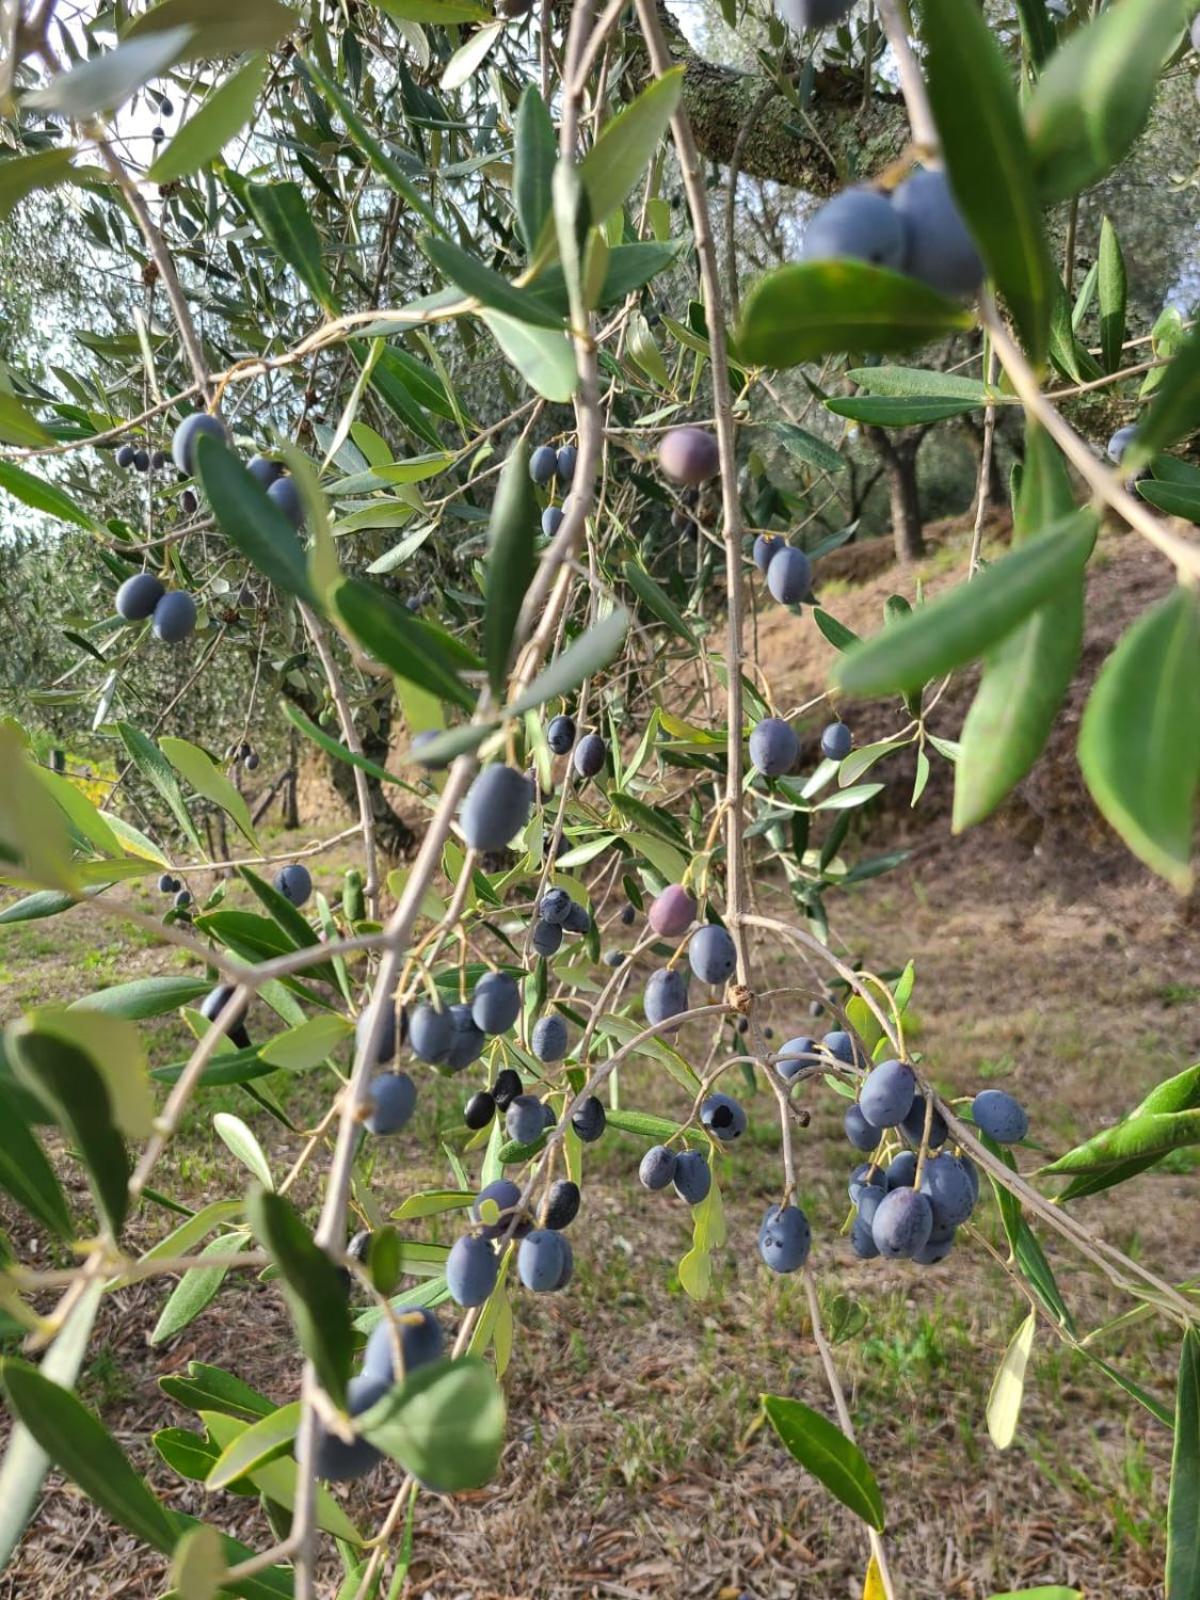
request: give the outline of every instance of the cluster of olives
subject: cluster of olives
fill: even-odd
[[[578,454],[576,446],[568,444],[559,448],[549,445],[541,445],[532,452],[529,463],[529,472],[534,483],[540,488],[556,485],[566,494],[574,478]],[[565,515],[564,505],[549,504],[541,512],[542,533],[551,538],[558,532]]]
[[[776,716],[760,719],[751,732],[748,744],[749,755],[754,766],[768,779],[783,776],[794,771],[800,756],[800,739],[789,722]],[[820,747],[825,758],[839,764],[848,756],[853,746],[853,735],[847,724],[837,721],[826,726],[821,735]]]
[[[179,879],[167,872],[159,876],[157,885],[159,892],[164,895],[171,896],[174,909],[178,911],[185,911],[191,906],[192,896]]]

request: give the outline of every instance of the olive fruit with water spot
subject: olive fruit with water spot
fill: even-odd
[[[949,1230],[966,1221],[975,1206],[975,1192],[970,1178],[963,1163],[952,1153],[931,1156],[924,1164],[919,1192],[927,1198],[931,1207],[934,1225],[940,1229]]]
[[[517,1267],[520,1280],[526,1288],[539,1293],[549,1292],[558,1287],[565,1264],[563,1241],[558,1233],[548,1229],[534,1229],[522,1240],[518,1248]]]
[[[498,1274],[498,1260],[490,1243],[484,1238],[474,1235],[464,1235],[459,1238],[450,1249],[446,1262],[445,1273],[447,1287],[453,1299],[461,1306],[469,1308],[485,1303],[495,1287]]]
[[[639,1180],[644,1187],[653,1191],[661,1190],[667,1187],[674,1178],[678,1159],[677,1154],[664,1146],[658,1144],[646,1152],[639,1165]]]
[[[721,1142],[731,1142],[739,1138],[748,1126],[746,1112],[740,1103],[727,1094],[716,1092],[706,1097],[701,1106],[701,1122],[705,1129]]]
[[[511,974],[496,971],[484,974],[476,983],[472,999],[472,1014],[476,1024],[484,1034],[491,1036],[502,1034],[514,1025],[521,1012],[521,994],[519,984]]]
[[[479,1058],[486,1044],[486,1036],[474,1021],[471,1006],[466,1003],[456,1003],[450,1007],[451,1035],[450,1044],[442,1064],[452,1073],[460,1071]]]
[[[843,20],[849,12],[855,0],[775,0],[777,10],[784,20],[796,31],[803,31],[827,26]]]
[[[153,615],[157,606],[164,596],[165,590],[163,583],[152,573],[142,572],[125,580],[118,589],[115,599],[115,607],[118,615],[127,622],[142,621]]]
[[[837,1060],[847,1065],[854,1065],[856,1061],[856,1050],[850,1035],[842,1030],[834,1030],[824,1035],[821,1041],[823,1048]]]
[[[855,1103],[848,1107],[844,1115],[844,1129],[848,1140],[856,1148],[866,1152],[874,1149],[879,1140],[879,1131],[866,1120],[859,1106]]]
[[[580,1142],[589,1143],[595,1142],[604,1134],[607,1118],[603,1104],[596,1096],[592,1095],[587,1097],[573,1114],[571,1120],[572,1126]]]
[[[918,1090],[914,1096],[912,1107],[900,1126],[914,1145],[919,1145],[923,1139],[926,1114],[926,1103],[924,1095]],[[945,1143],[948,1135],[947,1125],[940,1112],[933,1109],[928,1145],[929,1149],[936,1149]]]
[[[218,417],[204,413],[193,413],[183,419],[176,429],[172,438],[171,453],[175,465],[179,471],[189,476],[195,472],[197,443],[202,436],[212,437],[225,444],[228,440],[228,430]]]
[[[185,591],[169,591],[162,596],[154,608],[152,630],[156,638],[165,643],[178,643],[189,637],[195,629],[198,614],[195,599]]]
[[[515,1098],[508,1107],[505,1114],[505,1129],[510,1140],[523,1145],[532,1144],[544,1130],[544,1119],[542,1102],[532,1095],[523,1093]]]
[[[984,265],[951,190],[946,172],[938,168],[917,170],[893,191],[891,202],[904,230],[903,272],[942,293],[953,296],[974,295],[984,278]]]
[[[327,1430],[317,1419],[313,1470],[318,1478],[330,1482],[350,1482],[362,1477],[383,1460],[381,1452],[362,1437],[356,1437],[349,1443]],[[352,1417],[367,1411],[387,1394],[392,1385],[390,1378],[373,1376],[365,1373],[350,1379],[347,1388],[347,1409]]]
[[[515,1182],[506,1178],[499,1178],[486,1185],[476,1196],[470,1211],[472,1220],[481,1224],[482,1237],[489,1240],[499,1238],[506,1231],[521,1200],[521,1190]],[[482,1205],[485,1201],[493,1201],[501,1214],[495,1224],[483,1221]]]
[[[673,429],[664,436],[659,447],[659,464],[666,476],[677,482],[689,485],[698,485],[716,476],[720,467],[719,448],[716,436],[699,427],[685,426]]]
[[[711,1187],[711,1171],[706,1157],[700,1152],[684,1150],[677,1156],[672,1181],[677,1194],[690,1205],[697,1205],[707,1197]]]
[[[859,1105],[863,1115],[874,1128],[883,1129],[899,1126],[910,1112],[916,1091],[916,1078],[911,1066],[898,1060],[890,1059],[879,1063],[868,1074],[860,1090]]]
[[[284,467],[280,462],[261,455],[255,455],[247,462],[247,470],[265,492],[284,475]]]
[[[579,1212],[581,1197],[578,1185],[570,1179],[560,1179],[551,1185],[544,1203],[540,1220],[543,1228],[557,1231],[568,1227]]]
[[[688,1009],[688,987],[686,977],[676,969],[662,969],[652,973],[646,985],[643,996],[643,1003],[646,1020],[653,1025],[657,1025]]]
[[[976,1125],[999,1144],[1019,1143],[1026,1136],[1028,1129],[1028,1117],[1023,1107],[1011,1096],[1002,1090],[988,1089],[976,1095],[972,1104],[972,1115]]]
[[[538,955],[545,957],[552,957],[562,944],[563,930],[561,925],[548,922],[543,919],[538,921],[533,927],[530,937],[531,946]]]
[[[502,764],[495,764],[485,768],[476,776],[462,804],[460,821],[464,838],[473,849],[484,851],[502,850],[528,822],[533,802],[532,787],[524,774]]]
[[[363,1354],[362,1375],[395,1383],[399,1377],[396,1366],[392,1327],[400,1347],[404,1374],[408,1374],[441,1358],[445,1348],[445,1335],[438,1319],[430,1308],[405,1308],[393,1318],[384,1317],[371,1332]]]
[[[570,912],[572,901],[570,894],[564,889],[555,887],[548,890],[542,897],[538,906],[539,915],[543,921],[560,927],[564,925]]]
[[[808,222],[801,240],[801,254],[806,261],[855,259],[896,270],[903,270],[907,243],[906,227],[888,197],[867,186],[857,186],[842,191],[819,208]]]
[[[496,1102],[492,1094],[487,1091],[479,1091],[470,1098],[464,1107],[463,1118],[465,1125],[473,1131],[478,1131],[490,1125],[496,1113]]]
[[[886,1169],[887,1188],[912,1187],[915,1183],[917,1157],[914,1151],[903,1150],[894,1157]]]
[[[750,758],[754,766],[767,777],[779,777],[792,771],[799,757],[800,749],[799,739],[789,723],[781,718],[768,717],[760,720],[751,732],[748,744]]]
[[[786,546],[773,556],[766,574],[768,590],[777,601],[784,604],[798,604],[804,601],[810,592],[812,581],[812,572],[810,560],[804,552],[791,546]]]
[[[765,575],[774,556],[785,547],[785,541],[781,535],[761,534],[755,538],[753,549],[753,560],[759,571]]]
[[[556,1062],[565,1058],[569,1047],[568,1030],[565,1022],[560,1016],[552,1014],[541,1018],[535,1023],[530,1036],[530,1045],[533,1054],[542,1062]]]
[[[574,743],[576,735],[575,723],[571,717],[561,714],[552,718],[546,729],[547,742],[552,752],[557,755],[564,755],[570,751]]]
[[[834,722],[825,728],[821,737],[821,751],[827,759],[840,763],[849,755],[853,744],[853,737],[850,730],[844,723]]]
[[[301,863],[292,863],[282,868],[274,875],[273,884],[278,893],[295,907],[302,907],[311,896],[313,886],[310,871]]]
[[[876,1211],[872,1223],[872,1231],[875,1243],[882,1255],[890,1259],[911,1256],[928,1242],[933,1223],[933,1213],[927,1197],[913,1188],[903,1187],[889,1192]]]
[[[817,1048],[815,1039],[807,1036],[799,1036],[784,1043],[781,1048],[775,1064],[779,1073],[785,1078],[791,1078],[804,1069],[815,1064],[809,1058],[815,1055]]]
[[[607,748],[605,742],[598,734],[590,733],[582,738],[575,748],[572,760],[575,771],[581,778],[588,779],[595,777],[603,770],[607,755]]]
[[[452,1019],[448,1010],[440,1007],[436,1009],[428,1003],[421,1003],[413,1011],[409,1026],[409,1042],[415,1057],[428,1064],[438,1064],[445,1059],[450,1049],[454,1031]]]
[[[223,984],[216,987],[205,996],[199,1007],[201,1015],[210,1021],[215,1021],[235,992],[233,986]],[[230,1041],[240,1049],[251,1048],[251,1041],[244,1026],[247,1015],[247,1004],[244,1000],[236,1009],[232,1020],[226,1030],[226,1034]]]
[[[506,1110],[513,1100],[521,1093],[522,1087],[520,1076],[514,1069],[506,1068],[498,1074],[491,1088],[491,1093],[499,1110]]]
[[[557,463],[557,452],[552,446],[543,445],[536,448],[530,456],[529,465],[530,476],[535,484],[542,486],[548,484],[555,475]]]
[[[811,1228],[802,1210],[792,1205],[781,1207],[774,1205],[768,1207],[759,1230],[759,1248],[761,1257],[769,1269],[778,1273],[790,1273],[798,1270],[806,1263],[811,1247]]]
[[[715,924],[706,924],[693,934],[688,945],[688,960],[693,972],[701,982],[711,986],[721,986],[734,974],[737,964],[737,955],[733,940],[727,930]]]
[[[378,1136],[388,1135],[400,1131],[409,1121],[415,1108],[417,1096],[416,1086],[406,1072],[380,1074],[369,1083],[367,1099],[370,1111],[364,1122],[368,1131]]]
[[[697,910],[697,901],[682,885],[670,885],[652,901],[648,914],[648,921],[653,931],[666,938],[678,938],[688,929],[695,918]]]

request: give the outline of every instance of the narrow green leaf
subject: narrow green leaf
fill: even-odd
[[[475,706],[475,695],[459,677],[452,664],[436,646],[430,630],[422,626],[399,601],[381,587],[352,578],[341,585],[335,597],[335,605],[347,629],[363,647],[402,679],[415,683],[440,699],[470,710]]]
[[[553,171],[557,158],[557,138],[550,114],[536,86],[530,83],[523,92],[519,104],[516,122],[513,190],[519,231],[528,254],[533,255],[551,212]]]
[[[607,1110],[607,1126],[658,1142],[672,1139],[679,1133],[679,1125],[665,1118],[624,1108]]]
[[[846,351],[873,350],[881,353],[907,350],[972,326],[973,318],[969,312],[925,285],[895,272],[859,261],[842,260],[794,263],[776,269],[759,280],[746,299],[736,345],[742,359],[773,368],[784,368]]]
[[[93,520],[74,500],[55,484],[45,481],[11,462],[0,460],[0,490],[5,491],[21,502],[49,515],[88,529],[94,526]],[[17,426],[14,414],[10,408],[7,414],[11,426]]]
[[[622,575],[644,605],[676,634],[693,646],[697,646],[696,636],[682,613],[653,577],[637,562],[629,560],[622,566]]]
[[[1181,587],[1130,626],[1102,668],[1085,708],[1079,735],[1079,760],[1087,786],[1102,814],[1141,860],[1185,894],[1193,882],[1191,855],[1195,795],[1200,776],[1200,618],[1194,593]]]
[[[483,636],[489,683],[496,698],[502,700],[521,606],[535,570],[534,548],[538,522],[538,508],[529,471],[529,449],[523,438],[513,448],[504,465],[493,503],[488,532],[488,553],[485,570]]]
[[[842,652],[859,642],[860,636],[820,607],[813,607],[813,617],[819,630],[833,646]]]
[[[42,1485],[52,1462],[49,1453],[19,1419],[11,1429],[0,1472],[0,1571],[8,1566],[40,1497]],[[42,1380],[60,1385],[65,1392],[74,1386],[87,1352],[88,1343],[104,1290],[103,1282],[93,1278],[85,1287],[37,1369]]]
[[[171,26],[127,42],[79,62],[68,70],[53,77],[47,86],[24,95],[23,104],[28,108],[55,112],[75,121],[85,121],[100,113],[116,111],[147,82],[157,76],[179,59],[192,39],[194,30],[191,26]]]
[[[320,601],[312,589],[305,554],[291,524],[230,449],[212,437],[201,437],[196,451],[199,474],[214,515],[229,540],[251,564],[283,592],[294,595],[319,610]]]
[[[213,1117],[213,1129],[244,1167],[268,1190],[274,1187],[267,1159],[256,1136],[242,1119],[230,1113],[220,1112]]]
[[[41,150],[29,155],[10,156],[0,161],[0,222],[6,218],[21,199],[31,192],[55,186],[71,177],[71,161],[77,150],[70,146]],[[34,445],[49,442],[50,437],[30,418],[26,424],[41,437],[15,437],[5,431],[10,417],[17,417],[22,410],[18,401],[11,395],[0,395],[0,440],[19,445]]]
[[[563,319],[558,311],[544,302],[536,290],[516,286],[448,239],[427,237],[421,241],[422,249],[443,277],[482,304],[523,324],[552,329],[561,329]]]
[[[360,768],[381,782],[402,784],[403,780],[366,758],[355,753],[328,734],[289,701],[280,701],[283,714],[298,730],[327,753],[349,765]]]
[[[672,68],[651,83],[638,97],[602,128],[599,136],[580,165],[580,176],[587,194],[593,219],[599,224],[620,207],[638,182],[665,132],[682,96],[684,67]]]
[[[1180,440],[1188,437],[1200,427],[1200,330],[1193,330],[1165,368],[1148,411],[1138,424],[1136,435],[1122,467],[1130,472]]]
[[[1200,1108],[1170,1112],[1133,1113],[1114,1127],[1103,1131],[1058,1159],[1044,1170],[1049,1174],[1101,1172],[1134,1161],[1146,1166],[1172,1149],[1200,1143]]]
[[[1170,515],[1183,518],[1200,525],[1200,484],[1194,485],[1171,482],[1154,481],[1142,479],[1135,484],[1138,494],[1150,504]]]
[[[184,1273],[169,1295],[150,1335],[151,1347],[165,1343],[193,1322],[217,1295],[227,1275],[228,1268],[196,1266]],[[199,1252],[201,1258],[208,1256],[225,1257],[243,1248],[248,1241],[248,1236],[243,1234],[226,1234],[209,1241]]]
[[[333,315],[338,309],[321,257],[321,243],[313,220],[309,201],[300,186],[290,181],[265,184],[248,183],[245,192],[248,205],[271,247],[295,272],[322,308]]]
[[[1086,509],[1065,517],[985,570],[970,583],[958,585],[849,650],[834,666],[834,678],[846,692],[864,696],[919,688],[928,681],[978,656],[1005,636],[1050,595],[1083,570],[1095,538],[1096,518]]]
[[[1045,0],[1016,0],[1017,12],[1026,49],[1035,66],[1040,68],[1055,48],[1057,43],[1054,24],[1051,20]]]
[[[500,312],[487,310],[480,316],[504,354],[529,385],[544,398],[564,405],[573,397],[577,383],[577,373],[573,348],[565,333],[531,326]]]
[[[593,677],[616,656],[628,630],[629,613],[620,607],[597,623],[574,641],[564,652],[549,663],[518,699],[506,708],[505,715],[518,716],[548,701],[569,693],[587,678]]]
[[[1069,576],[1042,605],[985,654],[981,681],[964,725],[955,777],[953,827],[957,833],[988,817],[1032,767],[1045,744],[1076,669],[1082,645],[1084,608],[1082,572]],[[1014,548],[1070,513],[1075,499],[1062,455],[1044,431],[1030,423],[1026,431],[1026,460],[1014,512]]]
[[[221,1581],[226,1571],[223,1536],[213,1527],[201,1525],[187,1531],[178,1542],[172,1560],[170,1579],[173,1593],[172,1600],[215,1600],[221,1591]]]
[[[989,1436],[997,1450],[1008,1449],[1015,1437],[1024,1392],[1025,1376],[1036,1328],[1036,1312],[1030,1311],[1011,1340],[1001,1364],[995,1375],[989,1396],[986,1413]]]
[[[68,1009],[94,1011],[129,1020],[141,1020],[164,1015],[203,997],[213,987],[207,980],[170,976],[141,978],[109,987],[84,996],[71,1003]]]
[[[244,799],[207,754],[197,746],[179,738],[164,735],[160,742],[161,751],[170,763],[196,792],[216,805],[232,819],[250,843],[259,848],[249,810]]]
[[[1200,1338],[1192,1326],[1185,1330],[1181,1348],[1177,1391],[1174,1438],[1167,1521],[1166,1600],[1194,1600],[1200,1592]]]
[[[1098,277],[1101,343],[1105,370],[1110,373],[1117,371],[1122,364],[1122,350],[1126,329],[1127,284],[1125,264],[1118,236],[1109,218],[1105,216],[1102,220],[1098,261]]]
[[[179,129],[146,173],[146,180],[160,185],[178,179],[212,162],[249,121],[254,111],[267,68],[267,56],[261,53],[253,56],[210,92],[198,109]]]
[[[35,1219],[64,1241],[70,1241],[74,1234],[69,1208],[57,1176],[40,1143],[23,1115],[17,1098],[4,1081],[0,1079],[0,1186]]]
[[[422,745],[419,753],[421,765],[447,765],[459,756],[475,750],[495,731],[496,723],[470,723],[446,729]]]
[[[254,0],[251,5],[242,0],[161,0],[137,17],[124,29],[124,38],[135,38],[153,34],[165,28],[188,27],[191,31],[185,51],[177,58],[184,61],[208,58],[219,59],[249,51],[268,50],[301,22],[301,16],[276,0]]]
[[[463,23],[489,22],[493,16],[492,8],[478,0],[372,0],[379,10],[396,19],[437,26],[447,26]]]
[[[52,443],[52,437],[30,413],[15,395],[0,391],[0,443],[32,447]],[[4,161],[0,163],[0,221],[3,217],[4,172],[8,166],[20,163]],[[25,159],[38,161],[36,156]],[[59,152],[44,152],[55,156]]]
[[[5,1044],[19,1084],[45,1104],[80,1152],[99,1211],[115,1236],[119,1234],[127,1212],[130,1166],[124,1142],[115,1120],[106,1078],[88,1053],[67,1040],[22,1021],[10,1025],[5,1035]]]
[[[865,424],[886,427],[921,425],[967,414],[982,403],[976,400],[941,398],[932,395],[914,396],[859,395],[850,397],[826,399],[825,408],[836,414]]]
[[[319,1248],[288,1202],[268,1189],[255,1188],[248,1197],[248,1210],[255,1232],[278,1265],[299,1343],[315,1368],[320,1384],[334,1401],[342,1405],[353,1353],[353,1342],[346,1300],[339,1269],[329,1255]]]
[[[1145,126],[1154,98],[1160,69],[1192,17],[1191,0],[1115,0],[1086,26],[1081,26],[1053,54],[1037,82],[1027,106],[1030,169],[1045,204],[1068,199],[1099,181],[1124,159]]]
[[[301,1404],[297,1401],[281,1407],[247,1427],[224,1449],[208,1476],[207,1483],[210,1489],[224,1488],[242,1476],[248,1476],[258,1467],[289,1451],[296,1436],[301,1414]]]
[[[491,1369],[480,1359],[468,1356],[457,1360],[443,1359],[417,1370],[360,1418],[359,1425],[364,1437],[430,1488],[446,1494],[481,1487],[495,1475],[503,1442],[506,1415],[503,1393]]]
[[[877,367],[861,367],[848,372],[847,377],[870,394],[911,398],[916,397],[963,400],[981,407],[988,403],[1011,404],[1015,399],[977,379],[953,373],[891,365],[882,365]]]
[[[1044,358],[1058,281],[1050,260],[1032,176],[1032,164],[1010,67],[982,10],[956,0],[925,0],[921,14],[927,84],[951,187],[991,277],[1005,297],[1034,364]]]
[[[785,422],[774,422],[768,425],[770,430],[783,444],[789,453],[820,472],[843,472],[847,466],[847,460],[827,442],[797,425]]]
[[[0,1361],[0,1379],[14,1413],[46,1454],[98,1507],[140,1539],[167,1554],[176,1542],[176,1528],[171,1518],[98,1418],[67,1390],[31,1366],[13,1357]]]
[[[174,772],[159,748],[140,730],[125,722],[118,722],[117,728],[135,766],[139,772],[158,792],[165,801],[186,835],[196,848],[203,852],[205,847],[190,815]]]
[[[793,1458],[820,1480],[840,1502],[876,1531],[882,1531],[884,1524],[883,1501],[872,1470],[859,1449],[838,1427],[798,1400],[764,1394],[763,1405],[767,1416],[780,1439]]]
[[[261,1060],[271,1066],[294,1072],[306,1071],[324,1061],[353,1031],[352,1026],[342,1017],[332,1014],[311,1019],[270,1040],[259,1052]]]

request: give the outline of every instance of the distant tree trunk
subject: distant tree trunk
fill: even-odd
[[[925,552],[918,481],[916,467],[917,455],[926,430],[894,439],[885,429],[872,425],[863,425],[863,434],[881,459],[888,486],[892,530],[896,559],[902,566],[920,558]]]
[[[410,853],[418,838],[407,823],[392,808],[378,779],[368,774],[367,785],[379,848],[387,855],[400,858]],[[390,751],[391,708],[381,700],[378,710],[378,727],[365,726],[360,732],[364,756],[378,765],[385,767]],[[327,773],[332,785],[350,813],[358,815],[358,802],[354,767],[331,755],[327,761]],[[312,721],[318,720],[320,707],[315,697],[289,683],[284,685],[284,692]]]

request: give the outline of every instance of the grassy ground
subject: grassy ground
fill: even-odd
[[[643,1145],[612,1133],[589,1152],[584,1209],[573,1230],[578,1272],[566,1295],[519,1298],[506,1451],[498,1481],[474,1496],[420,1498],[407,1596],[452,1600],[580,1600],[610,1596],[790,1600],[861,1595],[867,1548],[860,1529],[759,1424],[761,1392],[786,1393],[831,1413],[799,1283],[767,1279],[753,1248],[759,1216],[779,1189],[779,1136],[770,1095],[748,1093],[751,1129],[719,1171],[730,1229],[708,1302],[689,1301],[675,1273],[691,1235],[681,1203],[639,1190],[632,1176]],[[980,1208],[977,1234],[936,1270],[854,1260],[842,1231],[851,1153],[840,1133],[838,1104],[817,1086],[797,1153],[828,1322],[843,1327],[835,1352],[863,1449],[877,1472],[888,1508],[888,1544],[901,1595],[979,1600],[997,1591],[1061,1582],[1107,1600],[1160,1598],[1170,1434],[1039,1324],[1017,1441],[1001,1454],[989,1442],[984,1415],[993,1374],[1027,1304],[990,1249],[1004,1255],[994,1204]],[[944,1093],[1003,1083],[1031,1106],[1036,1145],[1052,1153],[1112,1120],[1155,1083],[1200,1057],[1195,916],[1133,866],[1081,803],[1068,749],[1079,707],[1073,699],[1058,744],[1003,814],[961,843],[947,839],[948,773],[937,768],[917,821],[908,821],[905,756],[882,771],[900,796],[866,847],[890,849],[898,832],[914,853],[898,873],[866,884],[832,909],[845,952],[882,971],[916,958],[913,1040]],[[260,1546],[270,1538],[255,1501],[213,1496],[166,1470],[147,1442],[153,1428],[196,1425],[158,1390],[157,1379],[195,1359],[224,1364],[280,1402],[294,1398],[300,1370],[277,1292],[244,1276],[169,1345],[147,1343],[168,1288],[147,1282],[110,1296],[81,1388],[173,1507],[205,1515]],[[163,1565],[54,1476],[18,1562],[0,1577],[0,1600],[88,1595],[146,1600],[168,1587]],[[10,1013],[144,973],[176,971],[180,957],[77,911],[57,920],[0,929],[0,971]],[[1083,1202],[1079,1212],[1125,1251],[1174,1279],[1197,1274],[1195,1162],[1187,1152],[1116,1193]],[[155,1176],[159,1187],[193,1207],[237,1191],[245,1177],[211,1127],[215,1111],[234,1111],[253,1126],[277,1175],[287,1171],[301,1143],[238,1088],[208,1092]],[[370,1186],[385,1213],[413,1191],[451,1178],[441,1139],[460,1141],[463,1086],[426,1075],[415,1126],[378,1153]],[[781,704],[800,702],[824,671],[821,646],[774,611],[760,619],[759,649]],[[1134,548],[1113,542],[1093,569],[1103,636],[1088,643],[1093,660],[1157,581]],[[1146,1320],[1104,1340],[1102,1355],[1169,1404],[1178,1349],[1171,1328]],[[1040,1236],[1081,1328],[1093,1327],[1129,1304],[1043,1230]],[[312,1125],[328,1101],[329,1081],[309,1076],[271,1084],[298,1129]],[[838,596],[835,611],[864,632],[897,580],[887,572]],[[623,1076],[622,1104],[679,1112],[680,1092],[644,1067]],[[386,1511],[396,1480],[382,1470],[344,1497],[362,1528]],[[769,943],[758,951],[762,988],[806,985],[811,979]],[[175,1020],[145,1025],[155,1062],[180,1058],[188,1040]],[[47,1249],[12,1212],[0,1217],[25,1260]],[[781,1039],[812,1025],[794,998],[770,1017]],[[166,1232],[165,1214],[147,1207],[132,1224],[133,1245]],[[436,1218],[404,1232],[448,1241],[453,1224]],[[333,892],[340,858],[317,858],[317,881]],[[693,1060],[706,1055],[710,1038],[699,1029],[681,1042]],[[950,697],[940,730],[953,736],[964,700]],[[875,708],[858,709],[859,741],[875,736]],[[927,572],[935,587],[954,563],[938,550]],[[62,1157],[74,1194],[86,1205],[79,1169]],[[309,1207],[317,1190],[306,1178],[295,1193]],[[336,1559],[321,1593],[336,1594]]]

